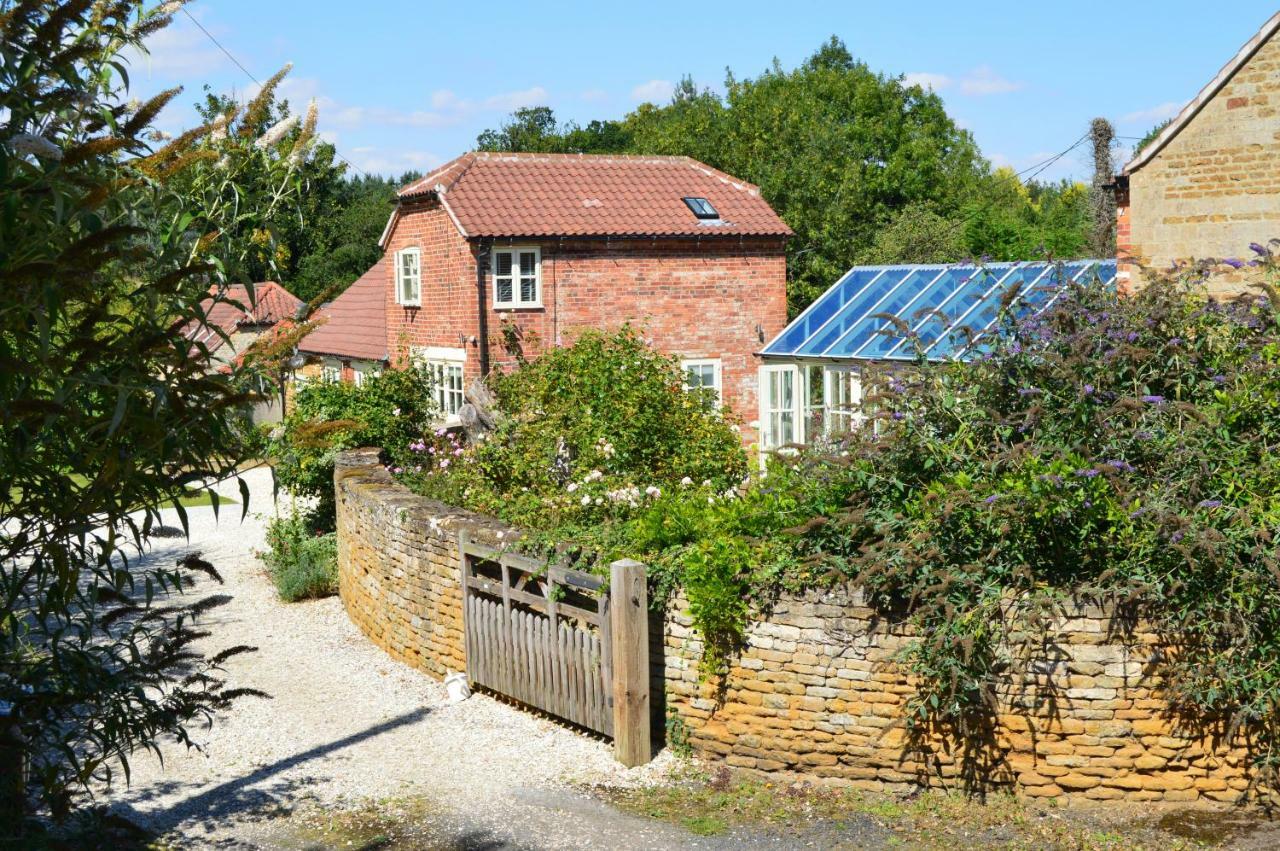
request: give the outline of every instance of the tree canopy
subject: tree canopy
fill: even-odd
[[[797,68],[786,70],[777,62],[752,79],[727,74],[723,96],[683,78],[667,105],[643,104],[620,120],[560,123],[546,105],[518,110],[498,130],[486,130],[476,141],[481,150],[686,155],[754,183],[796,234],[789,248],[790,308],[794,312],[804,307],[850,266],[860,262],[941,262],[986,255],[999,260],[1038,259],[1047,253],[1074,258],[1086,250],[1088,227],[1087,190],[1080,184],[1025,184],[1009,169],[993,170],[968,132],[955,123],[937,94],[896,76],[874,72],[833,36]]]

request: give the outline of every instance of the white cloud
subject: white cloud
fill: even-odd
[[[203,77],[230,64],[226,57],[204,34],[188,23],[179,21],[154,33],[145,40],[145,50],[130,49],[125,52],[126,61],[133,68],[145,71],[148,75],[169,78]]]
[[[654,79],[642,84],[638,85],[632,89],[631,95],[634,100],[642,102],[663,103],[671,99],[674,92],[674,84],[667,80]]]
[[[542,86],[535,86],[528,89],[495,95],[485,99],[483,103],[484,108],[489,110],[508,111],[526,107],[547,105],[548,93]]]
[[[1129,113],[1121,117],[1120,121],[1124,123],[1145,124],[1154,124],[1175,117],[1185,105],[1180,102],[1166,102],[1150,108]]]
[[[999,75],[989,65],[983,65],[976,68],[960,79],[960,90],[963,94],[973,96],[982,96],[1011,93],[1025,87],[1024,83],[1012,81]]]
[[[382,174],[397,177],[408,170],[427,171],[443,163],[443,158],[431,152],[415,150],[390,150],[373,147],[352,148],[348,155],[352,162],[364,171],[373,174]]]
[[[903,83],[907,86],[918,85],[925,89],[931,89],[935,91],[941,91],[949,87],[953,81],[949,76],[930,72],[909,72],[904,75]]]

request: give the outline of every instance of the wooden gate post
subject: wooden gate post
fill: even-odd
[[[645,565],[629,558],[611,563],[610,602],[614,747],[615,759],[629,767],[644,764],[651,760],[649,686],[647,578]]]

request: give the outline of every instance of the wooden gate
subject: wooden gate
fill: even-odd
[[[605,579],[583,572],[545,564],[519,555],[502,552],[471,542],[463,535],[459,541],[463,584],[466,672],[470,681],[600,733],[613,737],[614,727],[610,597]]]

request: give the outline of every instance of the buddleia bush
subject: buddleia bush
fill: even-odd
[[[1274,245],[1253,245],[1251,269],[1261,288],[1228,303],[1211,301],[1203,294],[1208,265],[1187,266],[1128,296],[1096,285],[1068,287],[1046,314],[1018,318],[1016,298],[1007,305],[1002,331],[974,362],[923,366],[874,377],[877,428],[845,446],[857,486],[839,523],[842,534],[825,539],[825,561],[837,575],[856,579],[879,606],[906,618],[918,629],[904,660],[922,681],[909,709],[918,728],[938,724],[978,736],[996,712],[996,685],[1025,665],[1007,654],[1013,633],[1031,635],[1079,598],[1101,601],[1151,623],[1173,649],[1159,669],[1172,710],[1188,723],[1215,725],[1219,734],[1248,734],[1262,776],[1276,765],[1280,732],[1280,445],[1280,301]]]
[[[279,126],[258,138],[251,118],[268,104],[283,72],[266,83],[258,99],[172,138],[154,128],[155,117],[180,93],[175,88],[142,103],[129,99],[128,57],[145,51],[144,38],[168,25],[181,2],[152,6],[131,0],[0,0],[0,422],[0,821],[0,835],[22,830],[29,802],[60,819],[128,770],[130,755],[169,740],[190,744],[186,729],[247,690],[226,687],[219,669],[240,647],[206,657],[196,649],[199,617],[226,598],[182,596],[199,574],[217,579],[217,568],[194,554],[155,567],[137,558],[159,529],[161,507],[174,503],[182,525],[187,486],[231,476],[245,453],[240,412],[255,399],[241,388],[255,383],[212,369],[208,342],[223,332],[206,324],[207,311],[249,259],[272,260],[271,216],[298,198],[297,166],[308,154],[315,116],[286,140]],[[236,181],[245,168],[273,176],[261,193],[243,192]]]

